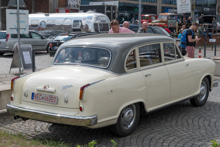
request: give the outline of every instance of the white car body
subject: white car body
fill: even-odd
[[[213,85],[217,86],[214,77],[215,64],[212,60],[197,58],[192,59],[182,56],[174,40],[168,37],[164,36],[149,34],[131,34],[127,36],[125,34],[113,35],[100,35],[71,40],[61,45],[55,56],[52,66],[44,70],[27,75],[17,79],[14,84],[11,104],[8,104],[8,112],[20,117],[35,119],[49,122],[88,127],[89,128],[98,128],[113,125],[118,123],[122,110],[128,106],[134,104],[140,104],[141,110],[146,112],[150,112],[169,105],[185,100],[187,100],[201,93],[201,84],[205,76],[209,81],[208,91],[213,89]],[[63,50],[75,46],[94,47],[107,49],[111,52],[109,64],[107,68],[101,68],[86,66],[79,64],[70,65],[56,64],[59,55]],[[149,45],[160,44],[161,49],[158,50],[162,60],[158,63],[148,66],[140,67],[140,63],[146,63],[142,60],[146,55],[144,54],[140,55],[139,50],[144,44]],[[57,104],[46,103],[39,101],[33,101],[31,98],[32,93],[39,93],[57,96],[58,100]],[[169,61],[165,61],[164,56],[169,54],[169,50],[162,47],[166,43],[175,45],[175,59]],[[91,84],[83,90],[83,98],[79,100],[81,87],[87,84]],[[132,56],[139,60],[130,63]],[[129,70],[133,63],[138,66]],[[129,133],[125,134],[120,136],[128,135]],[[177,53],[179,57],[177,60]]]

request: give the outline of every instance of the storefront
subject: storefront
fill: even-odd
[[[216,15],[216,8],[217,0],[195,0],[196,7],[195,12],[195,17],[198,16],[202,15],[200,14],[209,15]]]

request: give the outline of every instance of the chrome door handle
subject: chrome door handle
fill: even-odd
[[[145,77],[147,77],[151,75],[152,74],[145,74]]]
[[[187,63],[186,66],[189,66],[189,63]]]

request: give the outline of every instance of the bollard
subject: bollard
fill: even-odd
[[[199,47],[199,58],[201,58],[201,47]]]
[[[32,72],[35,72],[35,50],[32,50]]]
[[[216,41],[215,43],[215,47],[214,56],[216,56]]]
[[[206,42],[204,42],[204,57],[206,57]]]

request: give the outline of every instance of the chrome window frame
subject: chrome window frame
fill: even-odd
[[[111,50],[110,50],[106,48],[96,47],[82,46],[67,46],[65,47],[61,48],[63,49],[58,49],[57,54],[56,52],[56,57],[55,55],[53,61],[52,65],[76,65],[83,66],[92,67],[104,69],[107,69],[110,65],[112,59],[112,55]],[[106,67],[95,66],[93,65],[78,63],[71,63],[67,64],[59,63],[55,63],[55,61],[59,53],[64,49],[66,48],[89,48],[100,49],[107,50],[110,54],[110,58],[108,63]]]

